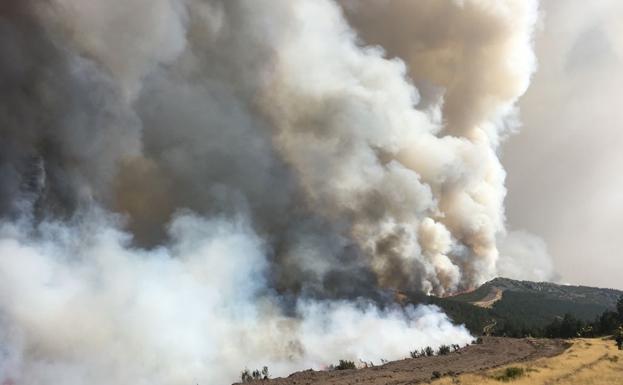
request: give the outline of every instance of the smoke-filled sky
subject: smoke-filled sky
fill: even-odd
[[[412,348],[470,341],[471,335],[432,306],[400,306],[397,291],[443,295],[473,288],[498,275],[536,280],[575,279],[558,249],[568,211],[591,212],[591,206],[570,207],[574,196],[564,190],[591,191],[589,164],[607,153],[597,148],[585,163],[552,169],[536,164],[536,173],[556,172],[570,177],[531,197],[533,182],[511,179],[510,224],[505,207],[507,171],[519,177],[544,145],[519,145],[533,134],[535,143],[547,143],[547,134],[566,130],[542,125],[588,122],[602,104],[596,73],[586,67],[584,56],[606,55],[596,64],[608,67],[621,51],[593,45],[617,34],[618,23],[597,21],[613,14],[606,8],[585,15],[579,7],[552,18],[566,40],[544,34],[544,9],[536,0],[106,0],[7,0],[0,4],[0,384],[220,384],[234,381],[242,368],[268,365],[275,375],[307,367],[321,368],[339,359],[372,360],[403,358]],[[548,166],[577,159],[570,144],[555,158],[545,154]],[[570,30],[571,14],[586,24],[578,39]],[[590,250],[593,238],[575,232],[575,240]],[[577,94],[596,105],[565,103]],[[616,95],[615,78],[610,79],[604,95]],[[557,218],[544,220],[550,227],[537,227],[546,211]],[[538,52],[548,54],[536,76]],[[564,42],[564,66],[554,55]],[[544,90],[533,103],[533,89]],[[514,136],[523,124],[531,130]],[[539,97],[553,100],[545,108]],[[504,151],[508,171],[499,159]]]
[[[623,269],[623,171],[623,14],[623,3],[617,0],[579,1],[551,1],[542,1],[542,18],[535,35],[538,69],[525,96],[520,101],[522,127],[520,132],[505,143],[502,156],[507,172],[507,216],[511,227],[524,229],[540,236],[546,243],[562,282],[577,283],[622,289],[621,273]]]

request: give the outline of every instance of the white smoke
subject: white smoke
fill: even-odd
[[[538,17],[538,2],[518,0],[500,2],[495,0],[439,1],[432,0],[414,1],[405,0],[385,1],[363,0],[359,1],[341,0],[345,7],[347,16],[366,43],[381,45],[389,54],[405,61],[408,73],[421,90],[421,98],[414,101],[433,110],[440,108],[443,124],[438,127],[404,121],[404,114],[388,113],[393,119],[383,123],[383,132],[393,125],[406,130],[393,142],[401,144],[396,155],[400,163],[417,174],[426,187],[433,192],[432,210],[408,220],[409,225],[428,217],[437,222],[439,228],[450,233],[453,246],[444,253],[438,253],[433,250],[422,250],[424,266],[431,276],[424,276],[424,287],[440,293],[481,283],[497,274],[496,268],[498,256],[496,237],[505,233],[504,199],[506,194],[504,183],[506,174],[498,158],[497,150],[501,140],[518,125],[515,103],[528,87],[530,77],[536,68],[532,45],[532,31]],[[395,91],[383,107],[383,111],[409,111],[397,102],[400,94]],[[382,89],[388,89],[392,83],[384,75]],[[392,149],[376,145],[391,153]],[[419,130],[409,130],[416,125]]]
[[[92,214],[70,224],[46,222],[34,229],[25,224],[3,223],[0,233],[0,255],[11,256],[0,259],[1,346],[0,379],[20,384],[114,384],[135,383],[142,384],[228,383],[234,381],[245,366],[253,368],[268,365],[273,373],[283,375],[296,369],[311,367],[318,369],[342,359],[375,361],[402,358],[413,348],[451,342],[465,345],[471,337],[464,328],[454,326],[434,307],[389,308],[384,311],[365,303],[301,301],[296,304],[295,316],[285,317],[266,289],[266,263],[263,243],[248,226],[245,220],[204,219],[191,215],[178,216],[170,226],[171,244],[149,252],[133,249],[128,244],[130,237],[115,228],[114,222],[103,222],[101,213]]]

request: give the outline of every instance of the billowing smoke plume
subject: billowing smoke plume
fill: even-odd
[[[306,366],[319,367],[341,358],[361,359],[400,358],[413,346],[468,342],[470,335],[432,307],[400,308],[392,304],[394,290],[444,294],[472,287],[497,274],[497,237],[504,236],[504,175],[496,153],[501,138],[517,124],[513,104],[524,91],[534,67],[530,38],[537,11],[535,1],[396,1],[392,2],[309,0],[126,0],[96,1],[71,0],[9,1],[0,4],[0,80],[4,94],[0,117],[0,378],[22,384],[63,383],[222,383],[233,380],[240,369],[268,364],[278,373]]]
[[[532,28],[538,17],[537,2],[523,0],[499,1],[409,1],[341,0],[350,18],[366,43],[379,44],[391,55],[404,59],[408,66],[408,73],[421,91],[420,105],[441,108],[443,125],[440,132],[432,132],[433,137],[421,134],[412,141],[407,141],[397,154],[401,163],[414,170],[432,190],[436,208],[442,212],[430,217],[445,230],[449,231],[456,246],[442,253],[443,263],[434,263],[436,277],[450,276],[441,282],[445,289],[473,285],[494,274],[498,258],[496,238],[505,236],[503,202],[506,192],[504,185],[505,174],[496,153],[500,140],[518,126],[514,103],[527,87],[536,63],[531,48]],[[451,273],[447,266],[460,268]]]

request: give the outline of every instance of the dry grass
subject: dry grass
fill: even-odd
[[[517,363],[504,367],[480,373],[463,375],[453,378],[446,377],[434,382],[435,385],[498,385],[503,384],[497,378],[501,378],[509,366],[523,369],[523,375],[511,380],[510,383],[518,385],[552,385],[556,384],[565,385],[623,385],[623,351],[617,350],[614,341],[601,339],[579,339],[573,341],[573,345],[561,355],[525,363]]]

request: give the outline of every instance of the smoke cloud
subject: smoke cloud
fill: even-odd
[[[525,90],[535,65],[530,42],[537,11],[536,1],[387,2],[314,0],[230,1],[166,0],[95,1],[51,0],[46,2],[10,1],[0,7],[0,79],[5,100],[0,111],[0,294],[0,380],[22,384],[61,383],[224,383],[234,380],[242,368],[268,365],[276,375],[311,366],[317,368],[340,359],[398,359],[417,346],[467,342],[471,338],[464,328],[455,326],[435,307],[399,307],[392,302],[396,291],[421,291],[440,295],[471,288],[496,275],[501,264],[496,239],[506,234],[503,204],[505,173],[496,155],[500,141],[516,124],[515,101]],[[381,25],[393,25],[397,29],[385,34]],[[431,24],[432,17],[447,21]]]
[[[517,230],[508,232],[498,238],[498,245],[500,253],[500,257],[497,264],[500,276],[517,279],[537,281],[538,282],[559,279],[554,267],[552,258],[549,253],[546,243],[543,239],[526,231]]]
[[[2,224],[0,240],[0,253],[8,257],[0,260],[0,287],[2,306],[2,352],[0,369],[3,379],[22,384],[62,383],[69,384],[120,384],[132,382],[156,384],[211,383],[232,383],[245,366],[253,368],[269,365],[273,373],[283,375],[296,368],[319,367],[343,358],[375,360],[382,358],[401,358],[415,345],[437,346],[449,340],[467,344],[471,338],[464,328],[454,326],[433,307],[405,308],[389,307],[381,310],[370,302],[316,301],[300,299],[295,305],[296,318],[283,315],[278,299],[266,292],[267,262],[264,255],[265,246],[244,220],[204,219],[191,215],[178,216],[169,227],[171,242],[150,252],[129,247],[130,236],[117,230],[113,220],[104,223],[102,213],[92,213],[71,223],[44,222],[34,229],[9,223]],[[385,336],[379,344],[379,332]]]

